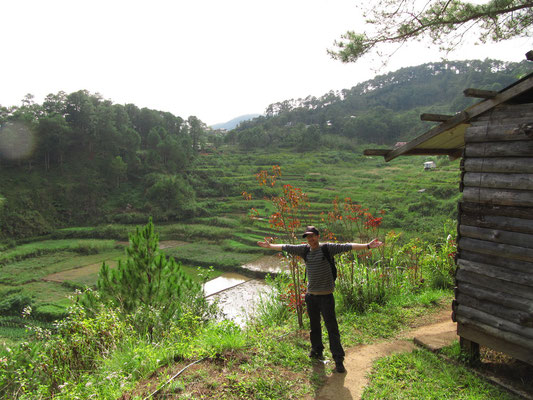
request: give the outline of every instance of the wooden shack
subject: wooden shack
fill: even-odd
[[[366,150],[365,155],[382,155],[387,162],[401,155],[447,155],[453,158],[462,157],[460,189],[464,195],[458,205],[458,242],[455,299],[452,305],[452,319],[457,322],[457,330],[462,346],[474,357],[479,356],[479,345],[496,350],[533,365],[533,73],[499,92],[470,89],[465,90],[465,95],[484,99],[454,116],[422,115],[423,119],[441,122],[424,134],[398,148],[389,150]]]

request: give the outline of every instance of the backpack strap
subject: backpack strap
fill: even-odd
[[[307,258],[310,251],[310,246],[308,245],[306,245],[303,256],[302,257],[304,260],[305,266],[305,270],[304,281],[308,280],[307,279]]]
[[[323,254],[330,264],[332,264],[331,260],[332,258],[329,252],[329,248],[327,244],[323,244],[321,247]]]
[[[307,257],[310,251],[310,246],[308,245],[306,245],[303,256],[301,257],[303,258],[306,263],[307,261]]]
[[[330,254],[328,245],[326,244],[325,244],[321,246],[322,251],[324,256],[329,263],[331,267],[333,277],[334,281],[336,280],[337,276],[337,270],[333,256]]]

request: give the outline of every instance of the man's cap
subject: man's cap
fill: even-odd
[[[315,226],[307,226],[305,231],[302,236],[304,239],[307,235],[314,234],[319,235],[319,231],[317,230]]]

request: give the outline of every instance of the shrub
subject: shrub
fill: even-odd
[[[201,219],[202,223],[214,226],[232,228],[237,228],[239,227],[239,223],[236,219],[232,219],[227,217],[211,217],[213,218],[209,218]]]
[[[20,315],[25,307],[31,306],[33,302],[30,296],[25,294],[21,293],[21,289],[12,289],[0,293],[0,314],[4,316],[11,315],[11,316]]]
[[[43,304],[36,307],[33,313],[34,317],[40,321],[51,322],[59,320],[65,318],[68,314],[67,309],[56,304]]]
[[[445,239],[440,243],[434,245],[430,245],[428,250],[425,254],[422,261],[428,270],[431,287],[438,289],[445,289],[454,287],[454,278],[456,269],[455,256],[457,247],[456,242],[456,236],[455,221],[447,220],[444,226]]]
[[[76,253],[83,255],[87,255],[98,254],[100,250],[99,249],[95,244],[89,243],[80,243],[78,246],[73,249]]]
[[[79,305],[74,305],[70,310],[67,317],[61,321],[57,322],[55,327],[56,333],[37,327],[31,328],[37,341],[20,343],[12,348],[6,348],[0,356],[0,392],[4,393],[7,398],[19,398],[27,394],[31,398],[54,397],[55,393],[61,391],[61,385],[67,382],[74,381],[86,372],[94,369],[102,356],[109,354],[123,338],[132,334],[131,330],[119,317],[120,313],[115,310],[100,307],[94,310],[93,316],[89,317],[86,311]]]
[[[142,223],[148,219],[148,217],[146,214],[139,212],[127,212],[125,213],[120,213],[112,215],[111,220],[116,223],[127,224],[129,224]]]
[[[191,311],[202,317],[207,317],[212,312],[203,296],[203,292],[200,284],[192,280],[182,269],[181,265],[172,258],[168,258],[159,251],[159,238],[150,219],[148,224],[142,228],[137,227],[135,234],[130,235],[130,245],[126,250],[128,258],[124,261],[120,260],[117,268],[111,269],[104,263],[100,271],[97,284],[98,293],[88,292],[83,300],[89,307],[102,303],[121,310],[122,314],[130,316],[134,325],[139,332],[146,333],[151,337],[165,329],[168,322],[178,318],[187,311]]]
[[[20,209],[12,208],[9,204],[0,210],[0,238],[15,238],[39,236],[49,233],[51,229],[50,223],[41,215],[39,211],[24,208]]]
[[[196,206],[195,197],[195,193],[193,189],[182,177],[177,175],[171,176],[160,175],[153,178],[155,182],[147,188],[146,195],[150,202],[147,206],[153,210],[153,213],[159,220],[178,219],[189,216],[194,214]]]

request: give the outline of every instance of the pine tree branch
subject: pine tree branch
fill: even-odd
[[[445,43],[445,37],[457,29],[472,23],[469,29],[476,24],[481,24],[480,40],[485,41],[489,36],[492,41],[504,40],[516,36],[527,34],[527,30],[533,22],[533,1],[516,2],[511,0],[504,4],[495,0],[483,5],[474,5],[458,1],[448,0],[444,2],[437,2],[427,9],[429,1],[419,13],[408,11],[401,11],[400,7],[408,7],[407,2],[402,0],[392,13],[378,10],[374,11],[374,17],[368,21],[377,28],[378,34],[373,37],[349,31],[341,36],[342,41],[335,41],[334,45],[338,47],[337,51],[327,50],[333,58],[346,62],[355,61],[378,45],[385,43],[403,43],[411,39],[428,33],[434,40]],[[394,5],[393,1],[378,4],[382,7]],[[402,21],[402,14],[409,17]],[[396,25],[395,20],[400,20]]]

